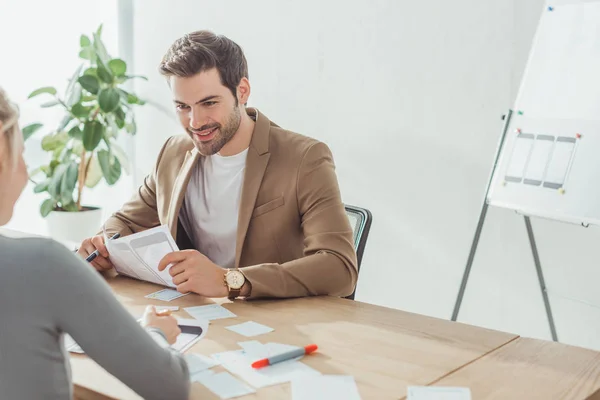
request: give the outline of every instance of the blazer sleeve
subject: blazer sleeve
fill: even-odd
[[[106,220],[105,225],[107,233],[111,235],[117,232],[124,236],[152,228],[160,225],[160,222],[157,210],[156,189],[157,175],[160,163],[163,158],[166,149],[171,141],[172,136],[164,144],[160,152],[153,170],[150,174],[146,176],[142,184],[134,195],[119,210]]]
[[[281,264],[269,263],[245,267],[240,270],[251,284],[251,293],[249,298],[272,297],[299,297],[315,295],[348,296],[353,292],[357,281],[357,258],[353,243],[353,233],[342,202],[332,154],[324,143],[316,143],[307,150],[298,169],[297,184],[297,198],[304,238],[304,254],[302,258]]]

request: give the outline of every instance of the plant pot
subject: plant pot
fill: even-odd
[[[103,214],[102,209],[95,207],[84,207],[83,211],[76,212],[58,211],[51,211],[46,218],[49,236],[54,239],[60,242],[68,242],[76,244],[80,244],[82,240],[96,235],[101,228]]]

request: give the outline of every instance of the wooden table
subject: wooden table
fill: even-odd
[[[523,338],[519,338],[473,363],[464,367],[435,383],[436,386],[459,386],[470,387],[473,399],[482,400],[523,398],[524,399],[585,399],[600,388],[600,353],[594,351],[553,342]]]
[[[224,351],[239,349],[237,342],[249,339],[224,328],[230,325],[252,320],[274,328],[274,332],[256,337],[262,342],[277,342],[301,346],[311,343],[319,344],[319,352],[304,358],[303,362],[324,374],[346,374],[354,376],[363,399],[398,399],[406,396],[407,385],[428,385],[516,339],[517,335],[509,334],[339,298],[313,297],[297,299],[266,301],[217,301],[239,316],[235,318],[212,321],[207,336],[188,351],[207,355]],[[72,355],[71,362],[77,397],[82,398],[98,398],[139,399],[137,395],[85,356]],[[191,306],[215,303],[213,300],[194,295],[188,295],[168,303],[145,299],[144,296],[160,289],[155,285],[122,277],[107,279],[121,303],[136,316],[141,315],[146,304]],[[259,389],[256,394],[240,399],[291,399],[290,383]],[[217,398],[201,385],[195,382],[192,386],[192,398]],[[190,318],[185,311],[180,311],[174,315]]]

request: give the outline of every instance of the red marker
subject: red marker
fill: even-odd
[[[579,133],[577,133],[576,136],[577,139],[580,139],[582,135]]]
[[[271,357],[259,360],[252,363],[252,368],[260,368],[275,364],[276,363],[289,360],[306,355],[310,354],[316,351],[318,348],[316,344],[310,344],[303,348],[299,348],[291,351],[275,355]]]

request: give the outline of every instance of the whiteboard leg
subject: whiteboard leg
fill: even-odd
[[[462,280],[455,304],[451,320],[456,322],[460,308],[463,298],[469,276],[476,252],[487,212],[488,206],[487,202],[484,201],[482,209],[480,215],[479,220],[474,237],[466,266],[464,271]]]
[[[526,226],[529,238],[534,260],[539,282],[542,295],[544,302],[546,312],[551,334],[553,340],[557,342],[558,340],[550,304],[545,283],[544,277],[542,272],[541,265],[537,248],[536,244],[530,219],[528,216],[524,216]]]

